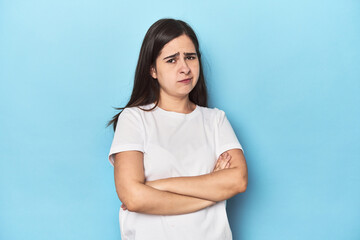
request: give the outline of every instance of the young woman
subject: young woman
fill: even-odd
[[[207,92],[197,37],[189,25],[182,21],[171,19],[161,19],[150,27],[143,41],[136,70],[132,95],[127,105],[108,124],[113,124],[115,132],[108,159],[114,166],[115,187],[122,204],[119,216],[122,240],[186,240],[227,240],[232,238],[225,207],[227,199],[246,190],[247,184],[247,167],[241,146],[224,112],[216,108],[207,108]]]

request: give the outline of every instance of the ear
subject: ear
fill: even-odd
[[[154,79],[158,79],[157,78],[156,70],[154,66],[151,66],[150,70],[150,74]]]

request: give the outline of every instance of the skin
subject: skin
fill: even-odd
[[[195,47],[189,37],[185,35],[181,35],[180,37],[174,39],[165,45],[157,58],[154,66],[152,66],[150,74],[159,82],[160,88],[160,98],[158,106],[165,110],[183,113],[191,113],[195,108],[195,104],[189,101],[188,95],[195,86],[198,80],[200,71],[200,66]],[[190,83],[184,83],[179,80],[191,78]],[[174,57],[169,57],[175,54],[179,54]]]
[[[225,200],[237,194],[246,190],[247,184],[247,168],[245,158],[241,149],[232,149],[225,152],[220,155],[214,168],[211,173],[192,177],[182,177],[162,179],[146,182],[144,174],[143,153],[138,151],[126,151],[115,154],[114,169],[115,185],[118,196],[122,203],[122,209],[141,213],[167,215],[183,214],[197,211],[215,204],[219,201]],[[196,84],[199,78],[200,66],[196,53],[195,47],[189,37],[185,35],[181,35],[168,43],[164,46],[156,60],[155,65],[151,67],[150,75],[158,81],[160,86],[160,98],[158,106],[165,110],[183,113],[190,113],[195,109],[196,105],[189,100],[189,94]],[[184,79],[191,79],[189,83],[179,82]]]
[[[145,210],[143,213],[153,214],[170,215],[187,213],[199,210],[203,208],[208,207],[216,203],[215,201],[211,201],[172,193],[159,189],[161,187],[156,187],[155,181],[153,182],[145,182],[145,178],[141,169],[139,158],[135,159],[138,163],[134,170],[133,168],[128,169],[128,164],[123,164],[120,166],[116,166],[120,161],[124,161],[125,157],[121,157],[121,153],[117,157],[120,159],[118,163],[115,162],[115,167],[118,172],[119,177],[114,178],[125,181],[129,181],[130,184],[127,191],[131,191],[129,188],[134,189],[135,184],[132,183],[137,180],[140,184],[141,188],[143,183],[148,186],[152,185],[153,188],[157,190],[164,191],[160,192],[150,191],[154,189],[147,189],[143,196],[146,200],[148,195],[153,197],[157,195],[161,196],[158,203],[156,202],[153,203],[154,205],[159,204],[156,210],[152,212]],[[231,155],[227,152],[220,155],[212,172],[216,172],[225,169],[230,168]],[[127,171],[132,170],[138,174],[138,178],[131,180],[126,180],[127,175],[121,174],[122,168],[127,168],[126,172]],[[123,185],[116,187],[120,200],[125,199],[127,194],[123,191],[125,184],[120,184],[120,182],[115,181],[116,185]],[[123,200],[121,207],[124,210],[128,210]],[[139,156],[142,156],[143,152],[132,151]],[[148,206],[150,206],[153,204],[149,203]],[[120,197],[121,194],[125,197]],[[172,200],[171,204],[168,203]]]
[[[146,184],[162,191],[168,191],[179,194],[201,198],[217,202],[228,199],[241,192],[245,192],[247,185],[247,172],[245,159],[241,150],[239,149],[233,149],[225,153],[233,156],[226,164],[224,168],[221,165],[219,171],[214,171],[211,173],[193,177],[178,177],[163,179],[158,179],[160,180],[146,182]],[[227,168],[226,165],[230,165]]]

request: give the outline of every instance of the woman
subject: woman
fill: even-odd
[[[130,100],[121,113],[117,114],[109,124],[113,124],[115,132],[108,159],[114,166],[115,187],[122,204],[120,211],[120,226],[122,239],[153,240],[199,239],[214,240],[227,240],[232,238],[225,207],[226,200],[237,194],[245,191],[247,184],[247,167],[241,146],[224,112],[216,108],[207,108],[207,91],[201,63],[198,40],[193,30],[183,21],[171,19],[161,19],[150,27],[143,41],[136,70],[133,90]]]

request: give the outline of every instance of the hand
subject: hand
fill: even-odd
[[[125,204],[122,203],[121,207],[125,212],[127,210],[127,206],[126,208]]]
[[[225,169],[229,168],[230,166],[231,155],[227,152],[225,152],[220,155],[214,168],[213,171],[214,172]]]

